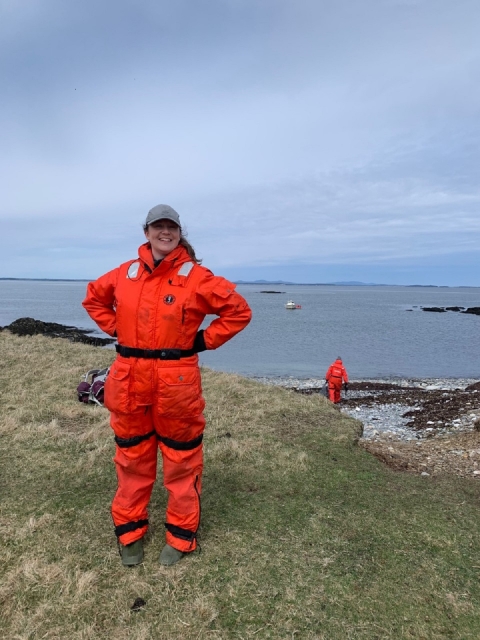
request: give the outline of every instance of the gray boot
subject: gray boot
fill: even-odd
[[[121,551],[122,564],[125,566],[134,566],[142,563],[143,559],[143,538],[142,538],[129,544],[125,545],[120,545]]]
[[[186,554],[178,550],[168,544],[166,544],[162,550],[159,560],[160,564],[167,566],[170,566],[178,562],[178,561]]]

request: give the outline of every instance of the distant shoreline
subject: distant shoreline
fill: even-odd
[[[256,281],[249,281],[237,280],[233,282],[240,285],[262,285],[313,286],[367,287],[395,287],[418,288],[480,288],[480,286],[468,285],[428,285],[412,284],[406,285],[379,283],[348,282],[302,283],[283,281],[266,281],[262,280]],[[96,278],[84,278],[80,279],[70,278],[28,278],[0,277],[0,281],[18,281],[41,282],[91,282]]]

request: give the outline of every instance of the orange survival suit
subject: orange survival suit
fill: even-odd
[[[117,538],[124,546],[144,537],[148,527],[148,505],[156,475],[158,446],[162,452],[164,484],[168,492],[166,524],[166,542],[183,553],[196,549],[196,534],[200,519],[200,501],[203,460],[202,442],[205,420],[202,413],[204,406],[197,352],[206,349],[216,349],[244,328],[251,320],[251,311],[244,298],[235,291],[235,285],[192,261],[184,247],[179,245],[155,268],[149,242],[139,247],[138,259],[128,261],[89,284],[83,306],[102,331],[119,339],[116,348],[118,354],[105,383],[105,406],[111,411],[111,425],[115,435],[116,453],[114,458],[118,480],[118,487],[112,503],[112,513]],[[198,329],[207,314],[219,315],[203,332]]]
[[[348,383],[348,375],[346,370],[343,365],[342,361],[339,357],[330,366],[325,376],[328,383],[329,399],[334,403],[340,403],[342,382]]]

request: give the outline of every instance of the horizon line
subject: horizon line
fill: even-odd
[[[361,286],[366,287],[370,286],[381,287],[386,287],[390,286],[397,287],[439,288],[479,288],[480,285],[455,285],[415,284],[369,283],[358,281],[319,282],[296,282],[277,280],[272,281],[262,280],[233,280],[234,284],[251,285],[283,285],[306,286]],[[54,278],[0,277],[0,281],[21,281],[54,282],[92,282],[97,278]]]

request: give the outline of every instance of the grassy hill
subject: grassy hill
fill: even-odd
[[[476,639],[480,636],[480,510],[480,481],[451,477],[428,478],[391,471],[357,445],[361,424],[343,415],[321,396],[302,396],[236,376],[203,371],[207,421],[200,552],[187,557],[174,567],[161,567],[156,560],[164,542],[165,491],[158,482],[152,498],[144,565],[128,570],[121,566],[108,507],[117,484],[113,464],[114,443],[106,409],[79,404],[74,391],[83,373],[91,368],[108,365],[113,357],[112,351],[40,336],[21,338],[0,332],[1,371],[0,376],[0,559],[0,627],[4,638],[23,640],[45,639],[108,640],[269,638],[278,639]],[[137,596],[147,603],[138,613],[130,610]]]

